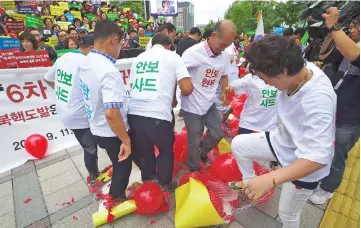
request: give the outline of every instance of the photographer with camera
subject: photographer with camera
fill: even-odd
[[[330,63],[338,66],[337,72],[330,77],[332,83],[337,96],[337,111],[335,145],[335,150],[332,164],[329,175],[321,180],[321,184],[310,197],[310,201],[315,204],[322,204],[332,197],[333,193],[339,186],[342,180],[345,168],[345,163],[349,152],[358,140],[360,135],[360,49],[359,45],[360,39],[360,27],[359,18],[353,19],[349,27],[349,36],[342,30],[342,26],[338,24],[339,15],[339,11],[336,7],[331,7],[322,15],[325,20],[325,24],[329,30],[329,35],[326,39],[321,49],[319,57],[325,64]],[[333,41],[335,44],[335,48],[331,49]]]
[[[57,55],[54,49],[50,46],[44,43],[50,40],[48,38],[52,36],[51,31],[47,30],[44,30],[43,35],[44,36],[41,36],[39,30],[38,30],[34,28],[29,28],[27,31],[35,37],[38,43],[38,46],[40,50],[46,50],[48,53],[50,59],[53,63],[56,61],[57,57]]]

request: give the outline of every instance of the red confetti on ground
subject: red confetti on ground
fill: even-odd
[[[75,201],[74,197],[72,197],[71,202],[74,203]]]
[[[106,167],[99,173],[104,173],[108,171],[108,170],[112,168],[112,165],[110,165]]]
[[[155,222],[155,220],[151,220],[150,223],[150,224],[154,224]]]
[[[72,217],[74,220],[78,220],[78,217],[77,217],[73,215]]]
[[[237,208],[240,207],[241,203],[241,201],[239,200],[232,200],[234,201],[230,201],[229,203],[233,208]]]
[[[32,200],[31,198],[26,198],[28,199],[25,199],[24,203],[26,204]]]
[[[109,177],[112,177],[113,171],[109,171],[110,172],[106,175]]]
[[[110,223],[114,220],[115,216],[109,212],[107,218],[107,222]]]
[[[87,181],[86,179],[87,184],[90,184],[91,181],[90,176],[87,176]]]

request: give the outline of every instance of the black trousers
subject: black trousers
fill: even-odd
[[[172,115],[172,124],[174,130],[175,127],[175,117],[173,109],[172,109],[171,113]]]
[[[128,115],[128,121],[131,131],[132,151],[136,151],[135,153],[139,154],[140,158],[140,166],[142,178],[143,181],[152,180],[156,176],[160,184],[167,184],[171,183],[174,164],[174,159],[173,146],[175,138],[172,123],[168,121],[134,115]],[[156,159],[154,152],[154,144],[159,150],[159,155]]]
[[[123,197],[125,196],[125,191],[128,185],[129,181],[129,177],[131,172],[132,166],[132,158],[133,154],[124,161],[118,162],[118,155],[120,151],[120,147],[122,143],[118,137],[106,137],[94,136],[95,141],[101,148],[105,149],[112,163],[113,167],[113,173],[112,180],[109,193],[113,199]]]
[[[89,173],[90,174],[96,177],[99,175],[98,164],[97,148],[97,144],[94,139],[94,137],[91,132],[89,127],[84,129],[71,129],[73,132],[77,140],[80,144],[84,151],[84,162],[87,169]]]

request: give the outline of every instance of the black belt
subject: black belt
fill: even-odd
[[[316,189],[319,183],[319,181],[315,182],[307,182],[296,180],[291,182],[298,187],[307,189],[312,190]],[[275,157],[277,161],[280,165],[282,167],[281,163],[280,163],[272,146],[270,139],[270,134],[269,132],[265,132],[266,137],[267,141],[272,153]]]

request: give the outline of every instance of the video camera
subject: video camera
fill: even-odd
[[[339,18],[338,22],[343,26],[346,33],[348,33],[348,29],[349,25],[353,19],[359,16],[360,12],[360,5],[359,1],[319,1],[315,2],[309,2],[308,5],[309,7],[300,13],[300,20],[307,20],[308,24],[308,31],[311,38],[315,39],[319,39],[323,40],[328,34],[328,29],[325,25],[322,15],[324,13],[331,7],[337,7],[339,10]]]
[[[52,37],[52,34],[50,30],[45,30],[44,29],[43,34],[41,38],[41,41],[44,42],[48,42],[50,37]]]

